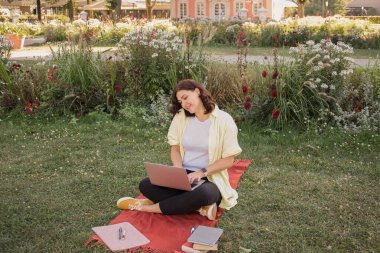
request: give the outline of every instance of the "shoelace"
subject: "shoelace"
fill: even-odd
[[[141,210],[142,205],[141,205],[140,201],[136,201],[137,204],[133,205],[135,204],[128,204],[128,208],[131,210]]]

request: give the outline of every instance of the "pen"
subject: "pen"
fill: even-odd
[[[119,239],[120,241],[123,237],[123,231],[122,227],[119,227]]]

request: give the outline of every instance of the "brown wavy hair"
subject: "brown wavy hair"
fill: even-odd
[[[177,92],[181,90],[188,90],[193,91],[197,88],[198,88],[200,92],[200,96],[199,96],[205,108],[205,114],[211,113],[215,108],[215,103],[210,92],[206,89],[205,90],[204,86],[191,79],[184,79],[178,83],[173,91],[168,107],[169,112],[170,112],[174,115],[179,112],[179,111],[182,107],[178,100],[176,96]],[[187,116],[192,117],[196,115],[192,114],[185,110],[186,117]]]

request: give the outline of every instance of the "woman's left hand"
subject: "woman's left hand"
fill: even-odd
[[[196,172],[192,172],[187,175],[189,180],[190,184],[195,183],[200,181],[204,176],[203,172],[199,171],[194,171]]]

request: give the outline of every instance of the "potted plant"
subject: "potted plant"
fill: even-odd
[[[17,23],[3,23],[1,29],[0,27],[1,33],[5,34],[6,38],[10,41],[12,42],[13,48],[14,49],[22,49],[24,44],[25,38],[27,34],[27,32],[22,25],[21,25]]]

